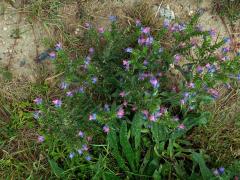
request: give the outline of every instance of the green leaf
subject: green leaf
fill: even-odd
[[[116,132],[113,130],[109,132],[108,137],[108,143],[109,145],[112,149],[112,153],[117,162],[120,167],[121,168],[126,171],[129,171],[128,167],[125,165],[125,161],[124,160],[121,156],[118,149],[118,142]]]
[[[139,165],[140,158],[141,152],[140,146],[141,144],[141,133],[142,123],[143,125],[142,117],[140,113],[138,113],[134,116],[133,121],[131,128],[132,136],[134,137],[135,145],[135,161],[138,168]]]
[[[134,157],[134,153],[132,149],[131,145],[128,140],[128,136],[127,125],[125,121],[123,121],[120,129],[120,143],[122,147],[123,152],[127,159],[130,165],[131,169],[135,172],[136,170],[134,161],[135,159]]]
[[[149,149],[145,155],[145,156],[141,165],[140,170],[139,169],[140,174],[144,174],[144,171],[147,166],[148,162],[149,163],[151,155],[151,149]]]
[[[202,154],[194,152],[193,151],[192,157],[193,161],[197,163],[198,164],[200,168],[201,174],[202,175],[204,180],[207,180],[211,178],[212,177],[212,173],[211,172],[207,167],[206,165],[203,157]]]
[[[50,159],[48,160],[51,168],[54,174],[58,177],[63,177],[64,173],[64,170],[58,166],[58,164],[53,160]]]

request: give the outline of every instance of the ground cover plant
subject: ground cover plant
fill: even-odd
[[[151,178],[160,179],[171,178],[207,179],[220,177],[231,178],[239,172],[230,170],[239,167],[238,163],[226,170],[222,167],[212,167],[211,160],[203,151],[194,149],[191,142],[186,138],[194,126],[206,125],[211,116],[206,107],[219,98],[218,86],[224,86],[228,88],[236,84],[239,79],[239,57],[235,56],[230,58],[229,39],[218,40],[214,30],[204,31],[197,25],[198,14],[188,23],[171,23],[166,19],[160,31],[152,32],[150,27],[145,27],[140,20],[136,20],[136,25],[121,29],[115,16],[111,16],[112,25],[110,29],[92,27],[90,23],[85,24],[87,29],[84,42],[89,46],[89,51],[84,58],[72,59],[60,43],[56,44],[55,49],[51,56],[58,72],[65,72],[59,87],[61,92],[52,98],[43,98],[39,95],[35,100],[35,111],[33,115],[40,127],[38,141],[42,144],[43,150],[47,152],[52,172],[59,178],[85,178],[106,179],[110,178],[145,179]],[[161,45],[167,37],[173,43],[169,46]],[[178,77],[178,81],[174,81],[174,77]]]
[[[141,6],[142,16],[135,12],[131,12],[136,19],[127,25],[120,22],[118,17],[109,16],[110,27],[96,27],[90,22],[85,22],[83,37],[72,37],[69,32],[64,32],[65,28],[58,15],[58,11],[65,1],[47,0],[45,1],[24,1],[29,7],[29,21],[33,24],[36,17],[48,25],[52,25],[62,32],[66,41],[60,42],[51,40],[46,42],[49,51],[45,53],[50,62],[55,65],[55,75],[44,82],[41,78],[47,72],[41,72],[37,83],[20,85],[16,95],[8,91],[12,89],[11,85],[1,85],[1,96],[0,127],[0,175],[5,179],[25,178],[32,179],[154,179],[237,179],[240,174],[240,164],[238,160],[238,112],[227,112],[233,110],[233,106],[238,106],[239,58],[231,48],[231,38],[219,39],[217,31],[213,29],[205,30],[198,24],[198,18],[200,14],[196,14],[189,22],[171,22],[166,20],[161,24],[152,22],[151,15],[144,10],[145,5]],[[42,58],[40,63],[44,63],[47,58]]]

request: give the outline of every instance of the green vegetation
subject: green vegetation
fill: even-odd
[[[48,28],[53,28],[57,34],[54,38],[42,40],[49,50],[47,56],[55,67],[54,72],[49,78],[46,66],[40,65],[38,78],[36,83],[14,83],[9,79],[0,85],[0,176],[4,179],[182,179],[232,179],[240,174],[239,148],[240,144],[239,125],[239,81],[240,77],[239,64],[239,56],[231,57],[231,51],[228,38],[218,39],[214,30],[204,31],[198,26],[198,13],[188,22],[170,22],[166,20],[162,23],[151,18],[148,5],[140,5],[128,13],[134,21],[128,24],[114,16],[109,17],[109,26],[97,28],[90,22],[84,23],[82,36],[72,33],[63,21],[59,10],[69,1],[49,0],[39,0],[35,1],[22,1],[22,8],[27,11],[30,24],[38,21]],[[215,52],[221,52],[219,57]],[[80,18],[81,23],[86,19]]]

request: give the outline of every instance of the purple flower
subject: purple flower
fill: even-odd
[[[69,86],[69,84],[65,82],[63,82],[60,84],[60,88],[63,89],[67,89]]]
[[[174,63],[177,64],[178,64],[181,59],[182,58],[180,54],[176,54],[175,56],[174,54]]]
[[[145,59],[143,63],[145,67],[146,66],[148,65],[148,61],[146,60]]]
[[[140,45],[144,45],[146,43],[146,39],[144,37],[140,37],[138,40],[138,44]]]
[[[88,149],[88,146],[85,144],[82,145],[82,150],[84,151],[88,151],[89,147]]]
[[[151,36],[147,38],[145,43],[146,43],[147,46],[149,46],[153,43],[153,39],[154,40],[152,36]]]
[[[72,151],[69,155],[69,158],[72,159],[75,155],[74,151],[73,153]]]
[[[198,73],[202,73],[203,71],[203,67],[199,65],[197,67],[197,71]]]
[[[160,87],[159,86],[158,80],[154,77],[153,76],[150,80],[150,82],[154,88]]]
[[[79,87],[78,92],[80,93],[84,93],[84,88],[83,87]]]
[[[49,53],[50,60],[51,59],[55,59],[56,57],[56,53],[53,51]]]
[[[125,49],[125,52],[130,53],[132,53],[133,49],[130,47],[129,47]]]
[[[232,40],[228,37],[224,37],[223,40],[225,43],[230,43],[231,41]]]
[[[209,90],[208,88],[208,93],[212,95],[214,97],[212,98],[216,98],[215,99],[219,97],[219,95],[218,91],[212,88],[210,88]]]
[[[211,29],[209,30],[209,34],[211,37],[215,37],[216,35],[216,30],[215,29]]]
[[[140,20],[138,19],[137,18],[135,22],[137,27],[141,26],[142,25]]]
[[[226,61],[230,59],[229,56],[225,56],[221,58],[222,61]]]
[[[181,99],[180,102],[181,105],[185,105],[185,103],[186,103],[184,99]]]
[[[97,77],[93,77],[92,79],[92,83],[95,84],[98,80],[98,78]]]
[[[191,83],[188,84],[188,87],[191,88],[195,88],[195,84],[191,82]]]
[[[225,169],[224,167],[220,167],[218,170],[218,171],[220,175],[224,173]]]
[[[60,42],[55,45],[55,50],[57,51],[62,50],[62,44]]]
[[[96,116],[97,117],[96,113],[91,114],[89,116],[89,120],[92,121],[92,120],[96,120]]]
[[[170,24],[170,21],[168,19],[164,19],[163,26],[165,28],[169,28]]]
[[[142,33],[145,34],[149,34],[150,32],[150,27],[142,27],[141,30]]]
[[[89,53],[92,54],[93,54],[95,50],[94,49],[92,46],[90,49],[89,47]]]
[[[109,20],[112,22],[115,22],[117,19],[117,17],[115,16],[109,16]]]
[[[227,53],[230,52],[230,47],[223,47],[222,50],[223,53]]]
[[[80,131],[79,130],[78,136],[82,137],[83,139],[84,135],[84,132]]]
[[[52,101],[56,108],[57,107],[61,107],[62,103],[62,101],[58,99]]]
[[[164,49],[162,47],[158,49],[160,50],[157,52],[162,53]]]
[[[39,119],[39,117],[42,112],[39,110],[37,112],[36,110],[33,114],[34,119],[37,119],[35,120]]]
[[[80,149],[77,150],[77,151],[79,155],[82,155],[83,153],[84,152]]]
[[[180,31],[184,31],[186,29],[186,25],[184,23],[180,23],[178,26],[178,30]]]
[[[208,64],[206,66],[207,68],[209,73],[212,73],[216,72],[216,68],[215,65],[213,65],[207,66]]]
[[[88,161],[91,161],[91,157],[90,156],[86,156],[86,158],[84,158]]]
[[[33,100],[35,104],[39,105],[42,104],[42,98],[37,98]]]
[[[40,142],[40,143],[44,141],[45,140],[44,136],[38,136],[38,142]]]
[[[117,116],[118,118],[122,118],[123,117],[125,113],[123,108],[119,108],[119,110],[117,112]]]
[[[91,25],[87,22],[84,24],[85,28],[90,29],[91,27]]]
[[[67,98],[68,97],[72,97],[73,96],[73,92],[69,91],[66,93]]]
[[[110,130],[109,126],[105,125],[103,128],[103,131],[108,134]]]

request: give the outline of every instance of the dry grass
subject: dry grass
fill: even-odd
[[[212,111],[213,111],[213,117],[205,127],[197,128],[192,135],[196,144],[200,144],[200,148],[204,149],[208,155],[212,158],[213,162],[215,161],[215,165],[222,165],[231,164],[235,160],[240,158],[240,134],[239,130],[240,126],[240,117],[239,119],[240,111],[240,106],[239,108],[240,102],[239,93],[235,88],[227,92],[223,87],[221,90],[222,95],[220,99],[216,102],[215,106]]]

